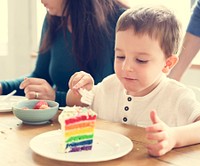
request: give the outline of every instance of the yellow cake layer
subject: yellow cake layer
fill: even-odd
[[[66,130],[65,133],[65,138],[71,137],[71,136],[84,134],[93,133],[94,129],[94,127],[86,127],[82,128],[78,128],[73,130],[68,131],[70,130]]]
[[[73,124],[75,123],[68,125],[65,126],[65,130],[78,129],[76,128],[89,127],[87,126],[94,127],[95,125],[95,121],[94,120],[90,121],[92,120],[78,123]]]

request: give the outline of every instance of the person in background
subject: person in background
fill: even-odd
[[[176,80],[181,81],[181,79],[183,76],[185,72],[190,66],[191,63],[193,59],[197,54],[200,49],[200,0],[198,0],[196,4],[192,15],[189,22],[186,34],[185,34],[181,50],[180,51],[179,57],[179,61],[169,74],[168,77],[172,78]]]
[[[100,83],[94,86],[91,75],[82,71],[74,74],[71,78],[69,84],[70,90],[68,91],[66,101],[69,106],[86,106],[80,100],[79,88],[90,90],[94,93],[93,101],[91,107],[97,114],[98,118],[127,124],[140,126],[145,128],[147,134],[146,136],[148,140],[151,140],[147,146],[148,153],[153,156],[162,156],[174,148],[180,147],[193,144],[200,143],[200,128],[200,104],[196,99],[193,91],[174,79],[170,79],[166,75],[176,63],[178,59],[177,54],[181,33],[180,25],[174,14],[169,10],[163,7],[157,6],[150,6],[129,9],[121,15],[117,23],[116,30],[115,53],[115,58],[114,65],[115,73],[107,77]]]
[[[115,0],[40,0],[47,10],[47,14],[44,21],[42,31],[40,48],[35,68],[31,74],[14,80],[10,80],[0,81],[0,94],[3,95],[7,94],[16,88],[17,92],[15,95],[24,95],[30,99],[45,99],[57,101],[61,106],[65,106],[67,86],[70,76],[77,71],[83,70],[90,73],[94,78],[96,84],[105,77],[114,72],[113,66],[114,56],[114,31],[118,18],[126,8],[123,4]]]

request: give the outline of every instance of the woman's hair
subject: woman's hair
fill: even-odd
[[[138,7],[134,9],[129,9],[122,14],[119,19],[117,23],[116,32],[120,31],[124,31],[130,28],[134,28],[133,29],[134,34],[139,35],[148,35],[150,38],[158,40],[160,44],[160,46],[164,53],[166,57],[167,58],[173,54],[176,54],[179,48],[179,45],[181,37],[181,28],[180,24],[173,13],[168,9],[162,6],[149,6],[147,7]]]
[[[97,62],[104,57],[99,57],[100,53],[104,47],[105,39],[110,39],[111,35],[114,36],[115,28],[114,30],[110,23],[116,23],[118,18],[115,16],[119,10],[119,4],[114,0],[64,0],[63,3],[64,8],[63,9],[62,16],[60,20],[56,19],[58,17],[47,14],[48,26],[47,30],[45,34],[39,50],[40,53],[48,51],[54,41],[56,34],[58,30],[63,29],[64,35],[66,35],[66,31],[69,18],[70,19],[72,28],[72,51],[75,55],[80,68],[87,71],[90,70],[88,64],[91,64],[93,62]],[[67,40],[66,45],[67,47]]]

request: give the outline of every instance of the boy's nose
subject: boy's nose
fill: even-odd
[[[122,70],[129,71],[133,71],[134,70],[133,67],[134,66],[133,62],[132,62],[129,60],[125,60],[123,65]]]

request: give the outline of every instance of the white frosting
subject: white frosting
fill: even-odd
[[[58,120],[61,125],[64,124],[65,120],[68,119],[79,116],[85,115],[87,116],[92,115],[96,115],[96,113],[89,108],[83,107],[73,106],[75,107],[70,107],[66,106],[59,116],[58,119]]]

